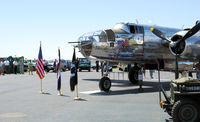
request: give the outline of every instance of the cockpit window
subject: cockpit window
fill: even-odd
[[[107,36],[105,31],[101,30],[99,31],[97,31],[84,34],[84,35],[79,38],[79,41],[93,41],[102,42],[106,42],[107,40]]]
[[[100,42],[106,42],[106,35],[99,35]]]
[[[96,40],[97,42],[101,41],[99,39],[99,36],[93,36],[94,40]]]
[[[130,25],[130,32],[134,34],[138,33],[137,32],[135,26]]]
[[[77,40],[82,41],[83,40],[83,36],[82,36]]]
[[[144,29],[143,26],[138,26],[138,32],[139,34],[143,34],[144,33]]]
[[[130,25],[130,32],[134,34],[143,34],[144,32],[144,30],[142,26],[136,26]]]

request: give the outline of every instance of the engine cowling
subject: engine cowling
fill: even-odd
[[[177,45],[173,47],[169,46],[170,51],[173,55],[177,55],[175,54],[180,55],[181,55],[185,49],[186,43],[185,41],[181,41],[181,42],[177,44]],[[187,31],[182,31],[180,32],[179,32],[175,34],[171,37],[171,41],[176,42],[182,39],[186,32],[187,34]]]
[[[177,43],[177,45],[173,47],[169,47],[171,53],[172,53],[175,57],[176,53],[180,56],[178,57],[184,58],[188,60],[195,61],[199,59],[200,59],[200,47],[199,49],[200,45],[200,39],[198,35],[200,34],[198,33],[196,33],[196,35],[185,40],[180,42],[181,43]],[[178,40],[182,39],[186,32],[187,34],[188,30],[184,30],[184,31],[179,32],[175,34],[171,38],[172,41],[175,42],[180,41]]]

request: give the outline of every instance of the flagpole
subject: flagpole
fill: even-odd
[[[38,58],[36,68],[36,72],[40,78],[40,94],[44,94],[43,90],[42,89],[42,79],[43,79],[45,75],[44,74],[44,68],[43,63],[42,52],[41,45],[42,45],[40,40],[40,45]],[[42,70],[37,70],[40,69]]]
[[[58,56],[59,58],[57,68],[58,68],[57,71],[57,79],[58,85],[57,83],[58,87],[57,85],[58,94],[56,95],[61,96],[63,95],[61,91],[61,73],[60,62],[61,64],[60,59],[60,48],[58,48]]]
[[[40,86],[41,86],[40,90],[40,94],[43,94],[44,93],[42,89],[42,80],[41,78]]]
[[[40,87],[41,85],[40,94],[43,94],[42,87],[42,80],[41,78]],[[41,40],[40,42],[40,48],[41,46]]]
[[[80,100],[81,99],[78,95],[78,83],[76,86],[76,98],[75,96],[74,100]]]

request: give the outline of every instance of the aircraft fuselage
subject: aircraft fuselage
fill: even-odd
[[[119,24],[115,25],[112,29],[103,30],[85,34],[79,38],[80,43],[79,46],[80,52],[86,57],[91,57],[96,58],[100,60],[103,60],[113,62],[129,63],[150,64],[157,64],[158,60],[159,61],[163,62],[161,63],[167,66],[167,63],[171,63],[175,61],[175,57],[172,50],[170,49],[165,40],[163,40],[153,34],[149,29],[153,26],[145,25],[133,24],[129,23],[127,24],[121,23],[123,24]],[[195,53],[189,53],[192,51],[198,51],[198,45],[195,45],[195,43],[200,43],[200,40],[191,38],[191,40],[187,42],[187,39],[184,43],[188,45],[183,48],[185,49],[180,52],[184,54],[179,60],[186,61],[188,55],[194,54],[195,56]],[[175,33],[180,32],[184,34],[184,33],[188,32],[186,31],[179,29],[156,26],[154,27],[160,30],[168,37],[172,37]],[[193,50],[189,49],[191,45],[195,47],[196,50]],[[184,55],[187,57],[184,59]],[[191,60],[195,60],[195,57],[194,59]],[[192,44],[191,42],[192,39]]]

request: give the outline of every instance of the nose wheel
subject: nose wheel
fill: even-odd
[[[101,91],[109,92],[109,91],[111,87],[111,81],[108,77],[104,77],[100,79],[99,83],[99,87]]]

